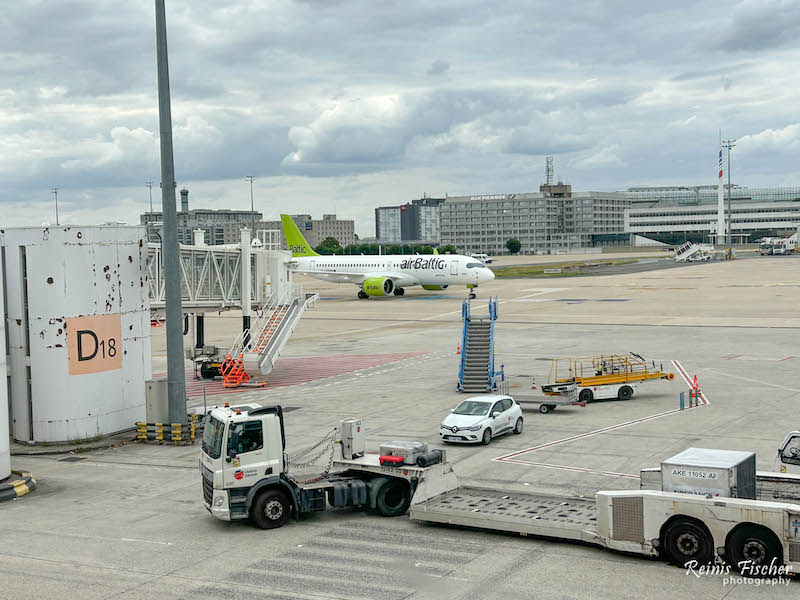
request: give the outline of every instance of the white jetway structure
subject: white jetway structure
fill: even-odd
[[[5,286],[5,321],[8,340],[8,370],[12,436],[18,441],[35,443],[73,441],[107,435],[129,429],[145,416],[145,381],[151,377],[151,357],[145,235],[144,227],[116,226],[45,226],[0,229],[3,278]],[[0,399],[0,412],[7,414]],[[0,439],[5,437],[0,424]]]
[[[242,308],[242,282],[249,280],[251,307],[257,309],[266,305],[271,297],[283,295],[291,286],[291,273],[289,267],[292,253],[274,249],[273,244],[265,245],[257,240],[252,244],[243,241],[238,244],[207,246],[202,239],[202,232],[195,232],[195,245],[180,245],[180,268],[182,305],[185,313],[201,313]],[[159,244],[149,244],[147,262],[148,281],[151,313],[163,314],[165,303],[165,287],[161,248]],[[247,236],[249,241],[249,230],[244,229]]]
[[[9,417],[10,415],[8,401],[8,386],[0,386],[0,421],[0,483],[11,476],[10,459]],[[0,320],[0,348],[6,347],[6,336],[5,319]],[[5,381],[7,377],[7,357],[4,353],[0,362],[0,377]],[[3,279],[0,277],[0,314],[4,314],[5,309],[4,302],[5,297]]]

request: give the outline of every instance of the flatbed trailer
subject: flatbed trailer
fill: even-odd
[[[782,566],[782,574],[800,574],[800,504],[734,498],[710,497],[652,490],[599,491],[594,500],[472,487],[460,487],[424,501],[411,501],[410,518],[415,521],[467,527],[585,543],[613,550],[653,557],[662,557],[679,566],[709,564],[726,562],[740,568],[749,560],[754,565]]]
[[[576,406],[585,407],[586,403],[578,400],[574,395],[565,394],[553,395],[542,394],[540,395],[521,395],[513,394],[514,401],[523,406],[538,406],[541,413],[546,414],[553,411],[559,406]]]

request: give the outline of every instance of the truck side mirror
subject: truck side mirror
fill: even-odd
[[[235,431],[230,434],[228,447],[227,452],[228,459],[229,461],[236,457],[239,444],[239,433]]]

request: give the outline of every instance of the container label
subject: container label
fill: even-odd
[[[66,318],[66,324],[69,371],[69,375],[80,375],[120,369],[122,365],[121,326],[120,313],[114,314]]]
[[[681,477],[689,479],[699,479],[711,481],[715,481],[719,480],[718,473],[714,472],[695,470],[689,469],[673,468],[671,473],[673,477]]]

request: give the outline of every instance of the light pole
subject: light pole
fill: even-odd
[[[727,176],[728,180],[727,201],[728,222],[727,233],[727,243],[729,247],[732,245],[732,219],[731,196],[731,179],[730,156],[730,151],[735,145],[735,140],[723,140],[723,147],[727,149]]]
[[[254,208],[254,203],[253,188],[254,176],[250,175],[246,176],[245,180],[249,181],[250,185],[251,207],[251,215],[253,224],[252,227],[252,232],[251,241],[255,236],[255,228],[256,220]]]
[[[54,195],[55,201],[55,209],[56,223],[57,227],[59,225],[58,206],[57,198],[59,187],[55,187],[51,189],[51,193]]]
[[[170,423],[187,423],[186,390],[183,350],[183,318],[181,292],[180,253],[178,240],[175,192],[176,184],[175,180],[168,61],[166,20],[165,15],[165,0],[155,0],[156,34],[156,46],[160,141],[162,209],[162,257],[164,268],[166,316],[168,415]]]
[[[153,209],[152,192],[152,188],[153,182],[152,181],[148,181],[144,184],[149,188],[149,195],[150,207],[151,219],[153,215]]]

